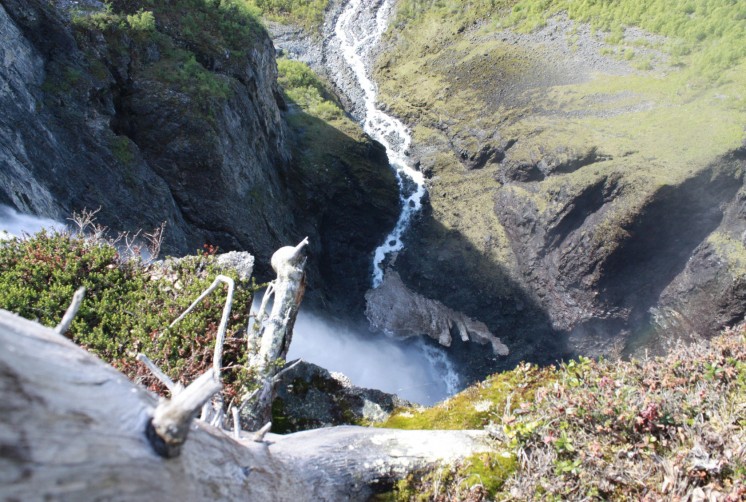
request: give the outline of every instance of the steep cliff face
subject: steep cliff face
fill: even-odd
[[[622,354],[645,348],[661,348],[677,336],[708,336],[743,316],[744,262],[742,190],[745,165],[743,128],[746,118],[742,95],[744,62],[734,59],[714,78],[711,69],[719,60],[673,56],[669,47],[681,42],[622,25],[617,38],[560,14],[531,26],[497,27],[483,20],[510,15],[487,3],[448,9],[401,0],[398,16],[375,67],[383,105],[413,127],[413,155],[429,178],[430,205],[412,231],[395,267],[408,287],[483,322],[511,348],[513,360],[577,354]],[[464,365],[496,367],[482,354],[463,355]],[[704,49],[692,42],[692,55]]]
[[[147,166],[141,157],[135,155],[127,138],[117,137],[106,123],[114,114],[112,99],[106,85],[97,85],[83,73],[83,57],[70,30],[58,12],[45,2],[20,2],[8,1],[0,5],[0,28],[3,40],[3,57],[0,126],[2,168],[0,172],[0,198],[21,210],[63,219],[73,210],[85,207],[97,208],[106,200],[107,206],[132,207],[131,211],[117,219],[116,212],[108,209],[101,215],[105,222],[124,228],[138,224],[144,226],[154,225],[159,219],[168,221],[173,230],[171,240],[177,245],[185,245],[186,238],[183,219],[170,196],[167,184]],[[127,166],[114,156],[110,145],[121,145],[132,156]],[[58,87],[52,83],[53,74],[60,79]]]
[[[268,255],[276,242],[290,238],[292,212],[281,178],[289,159],[279,107],[272,44],[260,31],[251,47],[238,56],[216,59],[210,71],[201,63],[211,56],[205,48],[194,48],[191,61],[179,38],[165,35],[175,25],[165,18],[159,31],[143,33],[106,18],[104,13],[74,14],[81,17],[71,23],[64,13],[44,2],[5,2],[2,11],[3,27],[15,43],[5,51],[19,55],[3,73],[11,76],[13,93],[4,93],[5,127],[3,154],[10,158],[11,169],[2,187],[6,198],[20,209],[65,219],[74,209],[103,207],[98,217],[115,229],[147,228],[165,219],[168,223],[167,244],[170,251],[192,250],[207,242],[226,248],[248,247],[261,255]]]
[[[396,217],[396,186],[384,156],[366,136],[341,134],[332,127],[319,130],[312,140],[326,146],[323,162],[328,178],[346,180],[345,192],[304,168],[303,132],[287,122],[298,111],[289,109],[278,83],[274,48],[266,32],[252,16],[231,3],[214,8],[200,1],[157,4],[143,14],[138,2],[114,2],[111,10],[95,2],[53,5],[43,0],[24,2],[9,0],[0,4],[0,32],[4,41],[2,52],[0,115],[0,201],[25,211],[65,220],[73,210],[101,208],[98,219],[115,230],[149,229],[167,221],[165,250],[170,253],[192,252],[206,242],[224,249],[250,250],[264,264],[275,249],[309,235],[314,259],[310,271],[311,288],[324,288],[321,269],[326,261],[341,263],[338,282],[367,283],[369,253]],[[345,246],[350,228],[367,236],[354,246]]]

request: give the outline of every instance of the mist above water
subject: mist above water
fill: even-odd
[[[420,339],[404,341],[395,340],[381,333],[371,333],[365,328],[355,330],[344,324],[323,318],[317,315],[301,311],[298,315],[288,356],[288,360],[299,358],[329,370],[346,374],[355,386],[377,389],[395,394],[407,400],[424,405],[431,405],[456,393],[461,387],[460,379],[442,348],[424,342]],[[43,229],[61,231],[67,230],[65,225],[52,219],[23,214],[10,207],[0,205],[0,239],[4,232],[16,237],[34,234]],[[258,294],[255,303],[255,311],[261,298]]]
[[[345,374],[356,386],[376,389],[395,394],[407,400],[425,405],[431,405],[448,397],[460,389],[460,380],[442,348],[426,344],[419,339],[412,341],[398,341],[381,334],[357,332],[345,325],[308,313],[301,311],[297,318],[287,360],[300,358],[329,370]]]
[[[8,206],[0,205],[0,238],[4,231],[11,236],[16,237],[21,237],[25,234],[31,235],[44,229],[62,231],[66,229],[65,225],[54,220],[21,213]]]

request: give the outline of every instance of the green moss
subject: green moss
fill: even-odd
[[[512,452],[492,452],[474,455],[465,459],[461,465],[457,472],[457,476],[464,478],[464,488],[471,490],[476,486],[481,485],[489,497],[494,497],[502,487],[506,480],[518,470],[518,463],[516,457]]]
[[[432,500],[493,500],[507,479],[518,470],[518,462],[513,453],[502,451],[477,454],[466,458],[454,466],[438,466],[433,469],[412,473],[405,478],[397,482],[392,491],[374,496],[371,500],[398,502],[411,501],[424,502]]]
[[[713,246],[720,257],[726,262],[728,270],[735,277],[741,278],[746,276],[746,247],[741,240],[722,232],[715,232],[708,236],[707,242]]]
[[[135,156],[134,148],[136,148],[129,138],[125,136],[113,136],[110,142],[110,147],[113,154],[117,160],[125,166],[129,166],[134,162]]]
[[[386,428],[411,429],[479,429],[496,420],[520,402],[530,402],[532,393],[538,386],[547,385],[553,377],[549,370],[538,368],[529,364],[525,364],[512,371],[493,375],[484,381],[430,408],[408,408],[395,411],[387,421],[378,426]]]

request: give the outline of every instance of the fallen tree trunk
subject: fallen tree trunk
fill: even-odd
[[[156,452],[146,434],[159,401],[154,395],[130,382],[125,376],[47,327],[0,310],[0,394],[3,410],[0,414],[0,500],[161,500],[165,501],[216,500],[288,501],[311,500],[366,500],[375,488],[414,470],[439,462],[448,462],[490,448],[482,432],[456,431],[403,431],[349,427],[322,429],[284,436],[268,435],[259,443],[246,434],[236,441],[230,433],[197,420],[191,422],[189,433],[176,458],[165,458]]]

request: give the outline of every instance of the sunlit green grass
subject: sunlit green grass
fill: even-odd
[[[746,58],[746,3],[729,0],[634,0],[616,1],[576,0],[468,0],[463,2],[454,0],[404,0],[399,2],[397,21],[398,26],[414,23],[422,23],[434,17],[449,20],[451,26],[465,25],[481,19],[494,20],[499,27],[512,27],[525,32],[544,26],[549,18],[563,12],[572,20],[590,24],[593,28],[607,33],[606,42],[610,44],[624,44],[624,30],[628,27],[638,27],[651,34],[664,36],[669,39],[664,50],[673,57],[675,63],[688,64],[701,76],[716,80],[722,71],[737,65]]]

